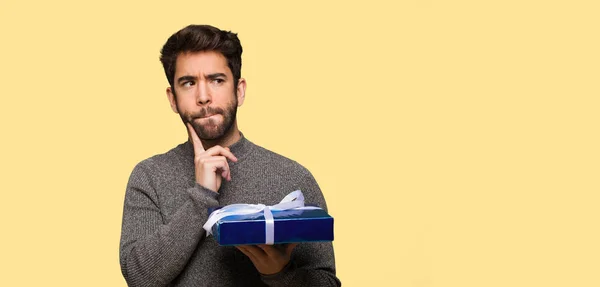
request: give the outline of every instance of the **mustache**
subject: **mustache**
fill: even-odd
[[[191,119],[196,118],[202,118],[207,116],[208,115],[220,114],[224,114],[224,110],[220,108],[214,108],[209,106],[199,111],[200,112],[190,114]]]

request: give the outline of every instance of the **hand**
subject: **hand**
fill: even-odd
[[[255,267],[261,274],[268,275],[274,274],[279,272],[289,263],[293,249],[299,244],[297,242],[283,245],[284,249],[278,248],[272,245],[240,245],[235,247],[250,258]]]
[[[213,191],[218,192],[223,178],[229,181],[231,180],[231,175],[227,159],[237,162],[237,158],[230,152],[229,148],[216,145],[205,151],[201,141],[190,123],[186,123],[188,130],[194,149],[195,178],[197,183],[202,186]]]

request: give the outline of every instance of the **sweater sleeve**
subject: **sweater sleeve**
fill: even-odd
[[[204,188],[197,184],[186,191],[186,200],[179,208],[168,223],[164,223],[156,191],[152,180],[151,169],[142,162],[135,167],[131,175],[126,189],[120,246],[120,263],[122,272],[129,286],[165,286],[180,274],[199,243],[204,239],[205,232],[202,227],[208,217],[207,208],[218,206],[217,193]]]
[[[341,286],[340,280],[336,277],[335,262],[333,246],[331,242],[313,242],[309,243],[300,243],[294,250],[289,264],[281,272],[271,275],[261,275],[263,282],[272,287],[319,286]],[[325,199],[317,183],[312,175],[308,170],[304,169],[304,174],[303,179],[300,185],[305,198],[306,202],[310,204],[317,204],[322,208],[327,210]]]

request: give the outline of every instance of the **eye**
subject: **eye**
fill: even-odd
[[[217,84],[221,84],[225,82],[225,80],[223,79],[217,78],[212,81]]]
[[[183,83],[182,86],[185,87],[189,87],[194,85],[194,82],[192,81],[187,81]]]

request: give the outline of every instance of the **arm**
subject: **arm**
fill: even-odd
[[[207,207],[218,206],[216,193],[196,184],[196,186],[187,190],[187,200],[176,212],[169,223],[164,223],[158,202],[158,198],[149,172],[149,168],[141,163],[133,171],[126,190],[120,248],[120,262],[122,272],[129,286],[163,286],[167,284],[180,274],[199,242],[204,238],[205,232],[201,225],[208,219]]]
[[[187,190],[187,200],[175,213],[170,222],[164,224],[157,195],[150,175],[159,174],[159,172],[150,173],[147,165],[139,164],[134,170],[130,178],[126,192],[120,252],[120,262],[123,275],[130,286],[162,286],[168,284],[180,274],[199,243],[204,239],[205,232],[202,225],[208,220],[208,207],[218,207],[217,195],[222,179],[231,180],[227,159],[237,161],[236,157],[228,149],[217,145],[207,150],[203,148],[202,143],[192,127],[188,122],[188,132],[194,148],[194,166],[196,183],[194,187]]]
[[[340,281],[336,276],[334,252],[332,242],[323,242],[321,243],[301,243],[293,250],[290,261],[286,267],[281,271],[272,275],[261,275],[262,280],[267,284],[274,287],[281,286],[342,286]],[[306,202],[310,204],[316,204],[327,211],[326,203],[320,188],[312,175],[308,170],[304,169],[303,177],[300,185],[305,197]]]

